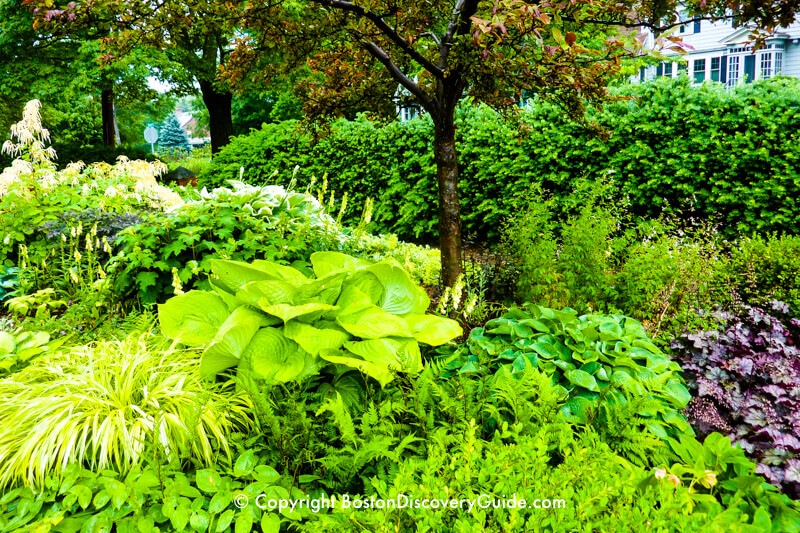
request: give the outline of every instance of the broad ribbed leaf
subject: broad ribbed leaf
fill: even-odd
[[[285,382],[301,378],[316,372],[315,358],[290,339],[285,336],[279,328],[267,327],[258,331],[245,351],[243,357],[250,369],[256,374],[264,379]]]
[[[584,371],[575,369],[577,370],[570,370],[565,373],[565,376],[571,384],[582,387],[591,391],[597,392],[599,389],[595,378],[591,375]]]
[[[251,264],[255,267],[273,276],[274,279],[283,280],[293,284],[301,284],[307,282],[308,278],[298,270],[292,267],[265,260],[256,260]]]
[[[214,259],[210,261],[211,270],[213,274],[217,279],[212,278],[213,282],[222,289],[234,294],[240,290],[244,285],[250,282],[255,281],[278,279],[274,274],[256,266],[243,262],[230,260]]]
[[[301,347],[312,355],[317,355],[322,349],[332,349],[337,350],[350,338],[349,334],[338,329],[325,328],[321,329],[295,320],[290,320],[286,325],[284,329],[284,333],[286,337],[298,343]]]
[[[384,286],[375,274],[362,270],[350,277],[345,286],[352,286],[356,288],[367,297],[370,303],[377,305],[383,301]]]
[[[386,366],[377,365],[371,362],[356,358],[355,356],[347,356],[345,352],[330,350],[324,350],[319,354],[323,359],[332,363],[344,365],[356,369],[369,376],[377,380],[380,384],[383,387],[393,380],[393,376]]]
[[[205,345],[213,340],[219,328],[230,314],[228,308],[220,297],[214,293],[202,291],[191,291],[186,294],[174,297],[158,306],[159,321],[162,332],[170,338],[192,347],[197,347]]]
[[[411,314],[403,317],[408,325],[410,330],[417,341],[433,346],[439,346],[461,335],[463,331],[460,325],[455,321],[448,318],[439,317],[431,315],[417,314]]]
[[[395,263],[387,261],[378,263],[363,270],[373,274],[377,277],[384,289],[381,300],[376,305],[395,315],[402,315],[411,313],[420,314],[425,313],[430,305],[430,300],[426,292],[418,284],[414,282],[403,268]]]
[[[404,337],[413,337],[405,320],[387,312],[375,305],[361,308],[353,312],[337,316],[336,320],[339,325],[351,334],[364,339],[374,339],[391,336]]]
[[[313,269],[317,277],[320,278],[337,271],[343,271],[347,273],[351,273],[357,270],[370,266],[370,262],[347,255],[339,252],[327,251],[313,253],[310,257]]]
[[[14,337],[10,333],[6,332],[0,332],[0,355],[7,355],[5,354],[13,353],[16,347],[16,343]]]
[[[423,369],[421,354],[416,340],[407,338],[383,338],[354,342],[344,342],[344,348],[366,360],[380,366],[385,366],[396,371],[409,372],[419,372]]]
[[[346,285],[343,289],[336,303],[339,307],[342,314],[352,312],[358,309],[374,304],[375,302],[355,285]]]
[[[279,318],[285,322],[290,320],[296,318],[304,322],[312,322],[319,319],[323,313],[337,310],[339,307],[325,304],[311,303],[300,305],[292,305],[284,304],[272,305],[265,299],[261,299],[258,304],[265,312]]]
[[[220,327],[213,341],[206,351],[202,354],[200,364],[200,374],[205,377],[213,376],[226,369],[237,365],[242,354],[259,329],[269,324],[270,320],[258,311],[248,306],[239,306]]]
[[[297,294],[293,303],[298,304],[314,302],[314,303],[335,304],[341,292],[343,282],[347,273],[339,272],[334,272],[316,280],[309,281],[297,287]]]
[[[265,300],[269,305],[286,304],[292,304],[298,291],[296,287],[290,283],[282,280],[265,280],[246,283],[236,294],[236,298],[239,302],[258,307],[261,300]]]

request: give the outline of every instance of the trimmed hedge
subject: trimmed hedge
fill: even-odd
[[[538,104],[522,113],[519,121],[507,120],[484,107],[462,106],[458,119],[458,143],[462,176],[460,185],[464,233],[496,240],[502,222],[513,210],[514,199],[522,197],[532,182],[540,182],[569,209],[567,197],[579,178],[595,180],[609,174],[619,186],[620,200],[626,196],[635,214],[654,218],[667,208],[687,216],[716,216],[727,234],[775,231],[800,232],[800,81],[783,77],[727,90],[718,85],[691,86],[687,77],[616,88],[621,99],[589,114],[592,119],[611,134],[607,142],[582,125],[572,123],[553,105]],[[436,236],[436,176],[431,145],[432,123],[425,117],[404,123],[397,122],[381,127],[365,119],[335,122],[330,134],[316,141],[295,121],[264,125],[262,129],[236,138],[215,159],[203,177],[206,184],[223,185],[226,179],[238,179],[240,166],[245,168],[244,180],[253,183],[283,182],[297,164],[300,183],[326,174],[338,198],[346,191],[350,197],[348,216],[357,218],[366,197],[376,198],[376,231],[396,233],[404,238],[431,239]]]

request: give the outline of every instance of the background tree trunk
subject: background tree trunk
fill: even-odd
[[[199,80],[203,100],[209,112],[209,126],[212,150],[212,154],[219,152],[219,150],[230,142],[230,138],[233,134],[232,115],[232,94],[229,92],[220,92],[215,89],[213,82],[207,81]]]
[[[102,118],[103,140],[103,145],[112,147],[116,146],[116,130],[114,106],[114,95],[113,88],[109,88],[101,90],[101,108]]]
[[[460,206],[458,190],[458,181],[459,173],[455,137],[454,112],[449,110],[434,116],[434,156],[437,167],[438,189],[439,202],[438,209],[438,224],[442,266],[441,275],[444,286],[452,286],[462,271],[462,261],[463,257],[462,244]]]

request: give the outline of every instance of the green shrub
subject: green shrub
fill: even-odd
[[[725,285],[734,290],[745,303],[752,305],[765,305],[770,299],[786,302],[795,314],[800,313],[800,237],[795,236],[771,234],[766,236],[755,235],[741,240],[733,249],[729,261],[721,269],[720,275],[724,280]]]
[[[575,214],[575,205],[567,195],[581,177],[593,182],[610,174],[619,187],[618,200],[627,199],[634,215],[656,219],[665,210],[676,210],[685,217],[716,217],[727,237],[736,237],[739,233],[775,231],[800,232],[797,183],[800,154],[800,134],[793,127],[800,113],[800,94],[796,80],[782,78],[767,80],[732,90],[709,84],[696,88],[686,78],[623,86],[615,90],[622,99],[590,114],[590,118],[611,133],[606,142],[590,130],[569,122],[558,107],[540,103],[522,113],[519,124],[505,120],[488,109],[465,106],[459,111],[457,137],[460,159],[463,232],[491,240],[498,238],[501,222],[513,213],[514,200],[524,197],[531,183],[539,183],[557,199],[558,221]],[[235,139],[216,158],[203,177],[216,185],[239,177],[240,166],[245,168],[244,179],[253,183],[268,183],[273,172],[301,166],[300,180],[328,174],[333,189],[361,205],[366,197],[375,198],[377,233],[396,233],[402,238],[436,238],[436,175],[431,146],[432,122],[426,117],[380,128],[363,118],[335,123],[330,134],[316,142],[295,122],[265,125],[263,129]]]
[[[24,331],[20,328],[12,333],[0,331],[0,377],[17,372],[31,363],[38,356],[57,350],[63,343],[65,339],[51,340],[49,333],[38,331],[34,332]]]

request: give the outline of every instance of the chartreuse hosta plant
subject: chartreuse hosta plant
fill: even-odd
[[[233,367],[273,382],[300,380],[315,374],[327,364],[341,365],[355,369],[375,379],[383,386],[393,379],[392,371],[417,372],[423,368],[419,342],[437,347],[462,334],[461,326],[449,319],[425,314],[430,302],[427,295],[396,262],[389,260],[373,264],[338,252],[315,252],[310,258],[315,277],[309,277],[294,268],[263,260],[248,263],[226,260],[212,260],[211,292],[191,291],[159,305],[159,316],[162,332],[187,346],[204,348],[199,366],[204,376],[211,376]]]
[[[565,415],[583,423],[592,421],[598,414],[598,406],[611,403],[625,405],[633,401],[640,421],[656,435],[662,438],[692,431],[680,412],[691,398],[680,374],[680,366],[672,361],[649,340],[640,323],[631,318],[618,315],[579,315],[571,309],[560,311],[529,304],[528,309],[513,309],[501,317],[488,321],[484,327],[473,329],[467,342],[445,362],[445,376],[474,373],[482,366],[496,367],[505,366],[514,373],[531,366],[547,372],[569,395],[569,400],[562,409]]]
[[[13,373],[28,365],[35,358],[44,353],[55,351],[63,344],[67,337],[51,341],[49,333],[41,331],[34,332],[24,331],[20,328],[12,333],[0,331],[0,378]]]

